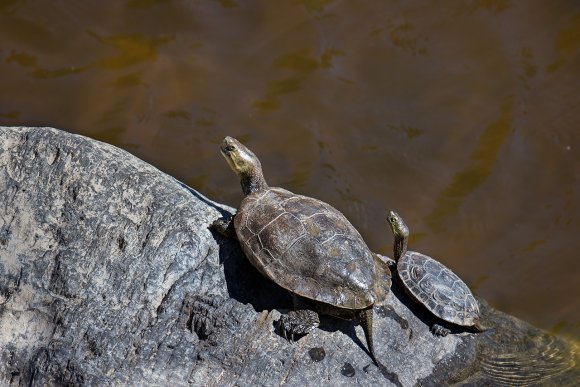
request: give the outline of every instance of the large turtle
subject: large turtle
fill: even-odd
[[[316,199],[295,194],[285,189],[269,187],[264,178],[259,160],[249,149],[232,137],[226,137],[221,144],[221,152],[234,172],[240,177],[244,197],[233,219],[218,219],[213,224],[214,229],[226,236],[237,238],[246,257],[263,275],[289,291],[293,296],[295,309],[281,316],[278,326],[284,337],[294,340],[294,335],[306,335],[319,325],[318,312],[356,321],[362,326],[372,360],[378,365],[375,355],[372,335],[373,305],[384,300],[389,292],[391,281],[391,274],[388,266],[369,250],[362,237],[341,212],[331,206]]]
[[[391,210],[387,217],[388,222],[394,235],[394,257],[398,279],[410,296],[425,307],[433,314],[445,322],[465,327],[470,327],[476,331],[486,330],[479,322],[480,313],[478,304],[467,285],[454,273],[441,263],[426,255],[416,252],[407,250],[409,230],[401,217]],[[446,336],[451,330],[441,325],[436,323],[431,326],[431,332],[437,336]]]

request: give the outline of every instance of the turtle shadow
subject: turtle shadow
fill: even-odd
[[[332,333],[337,331],[341,332],[347,336],[360,348],[364,351],[368,358],[370,363],[372,363],[372,357],[370,352],[366,346],[357,334],[356,329],[356,325],[354,321],[346,320],[335,317],[334,316],[322,315],[320,319],[320,324],[318,328],[326,332]]]
[[[293,299],[288,291],[266,278],[255,268],[249,262],[242,251],[237,241],[226,238],[210,229],[219,247],[219,262],[223,266],[228,296],[241,303],[252,305],[256,312],[277,310],[281,315],[294,309]],[[354,321],[346,320],[321,313],[319,329],[329,333],[340,331],[347,336],[370,357],[370,353],[356,333]],[[278,321],[273,321],[274,332],[280,337],[284,337],[278,326]],[[305,336],[300,336],[295,339],[299,340]]]
[[[227,238],[214,231],[210,226],[210,230],[219,248],[219,263],[223,268],[226,286],[229,297],[243,304],[250,304],[256,312],[268,311],[280,308],[288,308],[292,307],[292,300],[287,291],[273,282],[263,276],[247,259],[236,240]]]
[[[190,193],[194,197],[208,206],[218,211],[222,217],[231,217],[232,215],[231,213],[216,203],[206,197],[194,189],[190,187],[186,184],[174,178],[177,184]]]
[[[369,364],[372,363],[370,351],[366,347],[364,343],[360,339],[357,334],[354,321],[344,320],[330,315],[320,314],[320,324],[317,328],[328,333],[332,333],[339,331],[347,336],[360,348],[364,351],[369,358]],[[282,333],[278,325],[278,321],[273,321],[272,324],[274,328],[274,332],[279,336],[286,339]],[[297,342],[307,336],[307,335],[294,336],[294,341]],[[289,309],[276,308],[282,314],[286,313]]]

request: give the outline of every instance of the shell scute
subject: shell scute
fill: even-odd
[[[479,308],[477,302],[468,287],[456,274],[439,262],[423,254],[415,252],[407,252],[407,254],[399,260],[397,270],[400,278],[409,293],[418,301],[438,317],[446,321],[460,325],[469,326],[474,325],[479,315]]]
[[[234,220],[234,224],[241,246],[251,263],[266,276],[283,287],[302,296],[345,308],[356,309],[367,307],[374,302],[373,288],[374,263],[372,254],[356,230],[341,213],[329,205],[315,199],[297,195],[279,188],[270,188],[264,193],[249,195],[244,199]]]

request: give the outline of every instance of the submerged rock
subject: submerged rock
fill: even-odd
[[[374,325],[376,354],[385,369],[377,369],[366,352],[361,328],[335,318],[323,318],[320,328],[291,345],[274,329],[281,312],[292,306],[288,294],[264,278],[247,262],[236,242],[224,239],[208,229],[212,221],[235,210],[214,202],[123,150],[94,140],[48,128],[0,128],[0,385],[219,385],[364,385],[438,385],[454,383],[481,385],[575,384],[580,376],[573,348],[566,342],[489,307],[484,301],[480,302],[485,325],[493,329],[477,335],[461,330],[440,339],[429,332],[430,316],[395,288],[388,303],[376,311]]]

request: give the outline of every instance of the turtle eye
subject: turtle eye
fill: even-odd
[[[234,150],[235,148],[231,145],[229,145],[225,147],[225,151],[228,152],[230,152]]]

